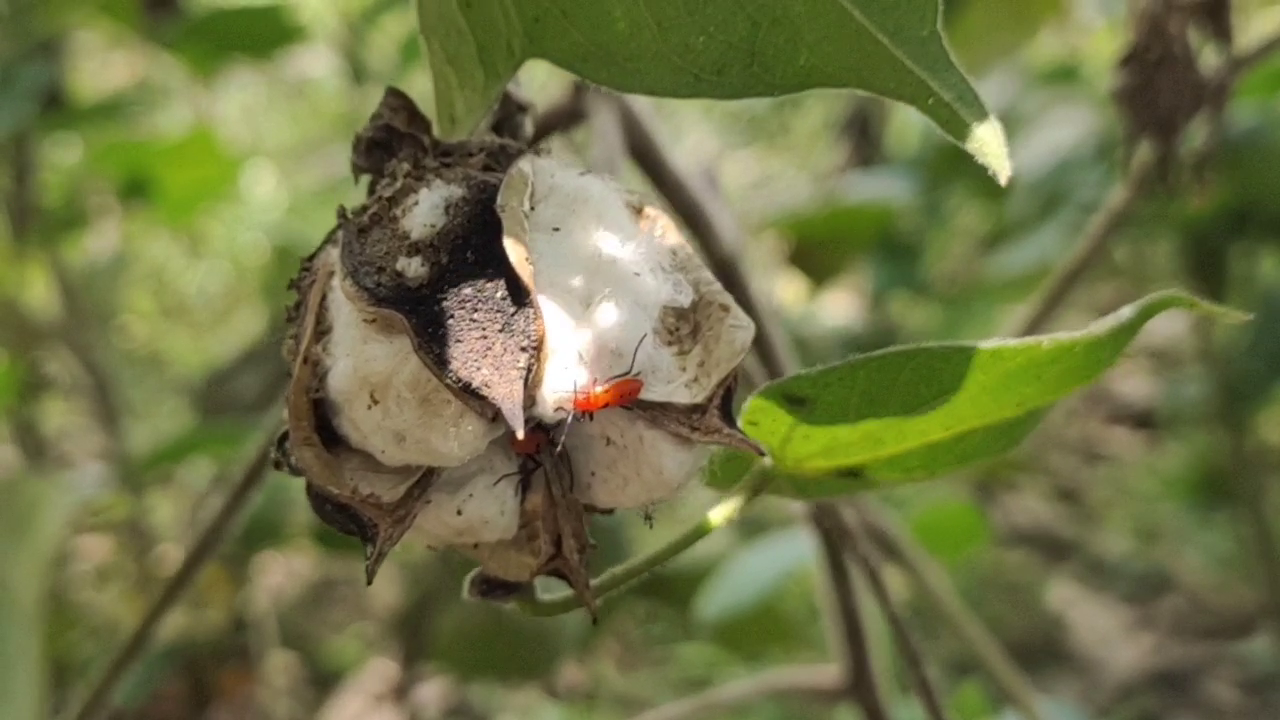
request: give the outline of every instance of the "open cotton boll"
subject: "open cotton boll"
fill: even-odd
[[[512,538],[520,526],[521,500],[518,488],[518,459],[507,442],[494,442],[481,454],[468,463],[442,471],[429,490],[427,502],[418,514],[411,531],[414,536],[433,548],[496,542]]]
[[[481,453],[503,430],[503,423],[487,421],[456,398],[419,359],[408,336],[392,324],[353,305],[341,289],[341,272],[337,272],[326,298],[330,325],[325,386],[336,428],[353,447],[363,450],[387,466],[456,467]]]
[[[569,427],[565,444],[569,451],[574,473],[574,493],[585,504],[601,509],[630,509],[646,507],[670,499],[694,477],[710,457],[711,447],[686,440],[638,419],[630,411],[610,410],[598,414],[592,422],[575,424]]]

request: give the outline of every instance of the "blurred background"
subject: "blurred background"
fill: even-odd
[[[347,165],[351,139],[391,83],[430,107],[430,85],[409,0],[307,0],[232,5],[204,0],[12,0],[0,9],[0,190],[7,221],[0,228],[0,718],[23,720],[71,711],[125,640],[215,513],[268,421],[286,373],[279,349],[288,280],[332,224],[336,205],[361,200]],[[1255,324],[1210,332],[1179,313],[1158,317],[1105,380],[1057,408],[1027,444],[1007,458],[951,478],[880,493],[1045,695],[1045,720],[1280,718],[1280,558],[1275,553],[1280,445],[1280,54],[1242,76],[1227,109],[1221,142],[1205,176],[1157,187],[1143,199],[1051,326],[1072,329],[1153,289],[1180,286],[1257,313]],[[273,472],[226,542],[157,631],[114,695],[116,720],[620,718],[767,667],[826,661],[813,540],[790,503],[769,499],[607,607],[596,629],[580,614],[541,620],[459,600],[464,560],[403,545],[367,590],[358,543],[329,531],[311,515],[298,480]],[[1109,95],[1128,39],[1126,4],[1104,0],[950,0],[945,16],[954,50],[1010,133],[1017,175],[1006,191],[912,110],[838,91],[742,102],[654,101],[662,137],[683,168],[723,192],[749,232],[739,249],[812,364],[894,343],[993,336],[1071,249],[1124,166],[1122,125]],[[886,576],[956,719],[1014,718],[971,648],[903,576]],[[662,542],[716,497],[700,486],[679,506],[657,508],[653,530],[635,513],[598,522],[596,570]],[[771,699],[729,713],[748,720],[859,717],[816,700]],[[1234,2],[1237,45],[1280,29],[1276,2]],[[544,108],[566,94],[572,78],[535,62],[520,77],[526,94]],[[894,720],[923,718],[900,667],[881,652]],[[554,139],[563,152],[592,153],[591,127]],[[887,650],[889,632],[874,618],[873,645]],[[1222,54],[1205,42],[1206,64]]]

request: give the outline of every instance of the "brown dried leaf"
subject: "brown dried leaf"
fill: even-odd
[[[468,596],[478,599],[503,601],[527,591],[533,579],[543,574],[566,581],[595,620],[597,608],[590,584],[586,555],[591,545],[587,530],[586,511],[572,491],[571,465],[565,456],[553,456],[549,447],[537,461],[522,469],[528,479],[522,506],[521,526],[517,536],[507,541],[461,549],[480,563],[480,569],[469,577],[467,587]]]
[[[419,512],[427,501],[427,495],[438,473],[435,469],[423,468],[415,471],[408,488],[396,499],[384,500],[374,493],[358,490],[349,494],[325,489],[309,481],[306,486],[307,499],[313,511],[320,520],[339,533],[359,539],[365,549],[365,571],[367,584],[372,583],[390,551],[396,546],[411,527]]]
[[[512,87],[508,86],[504,91],[497,105],[490,115],[486,124],[490,132],[497,137],[509,140],[524,145],[530,142],[533,132],[532,114],[533,110],[532,104]]]
[[[1137,14],[1130,46],[1118,64],[1116,85],[1112,94],[1121,113],[1130,145],[1142,138],[1148,138],[1156,145],[1165,166],[1186,127],[1204,105],[1209,93],[1210,83],[1201,70],[1188,36],[1189,14],[1184,6],[1171,0],[1147,0]]]
[[[433,135],[430,121],[406,93],[388,85],[378,106],[365,125],[354,138],[351,155],[351,170],[357,182],[362,175],[372,176],[368,191],[370,197],[378,191],[384,178],[389,175],[397,160],[404,162],[422,162],[434,153],[438,144]]]

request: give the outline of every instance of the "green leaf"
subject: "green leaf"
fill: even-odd
[[[1250,332],[1237,351],[1227,355],[1227,402],[1234,418],[1241,423],[1262,408],[1268,401],[1280,377],[1280,286],[1273,285],[1265,290],[1260,297],[1255,321],[1251,325]]]
[[[432,660],[465,680],[490,680],[507,682],[545,678],[552,673],[560,660],[569,652],[584,630],[585,622],[576,614],[547,618],[530,618],[493,603],[479,602],[461,602],[449,606],[441,612],[430,639]]]
[[[1045,410],[1066,395],[1090,383],[1115,362],[1144,324],[1161,312],[1179,307],[1238,321],[1248,316],[1177,291],[1165,291],[1146,297],[1092,323],[1086,330],[1020,339],[894,347],[769,383],[746,401],[739,421],[745,432],[767,449],[776,467],[784,473],[804,476],[846,474],[852,476],[850,491],[892,482],[927,478],[1008,451],[1032,430]]]
[[[75,504],[75,493],[61,479],[48,477],[20,477],[0,481],[5,502],[0,502],[0,563],[0,717],[10,720],[37,720],[47,716],[46,680],[50,669],[46,667],[45,632],[47,601],[52,564]]]
[[[297,507],[303,495],[303,482],[296,478],[272,472],[266,479],[248,511],[234,540],[225,551],[229,557],[246,565],[256,553],[285,544],[293,535],[293,509]]]
[[[229,61],[238,58],[267,59],[280,49],[296,42],[304,36],[303,30],[292,18],[283,5],[271,4],[216,9],[192,16],[181,25],[166,44],[194,70],[201,75],[210,76]]]
[[[527,59],[542,58],[593,82],[622,92],[681,98],[698,97],[724,99],[779,96],[818,88],[854,88],[913,105],[965,148],[1004,185],[1012,172],[1003,126],[986,109],[972,86],[952,60],[939,27],[939,0],[799,0],[790,3],[773,0],[634,0],[630,2],[584,2],[580,0],[418,0],[419,27],[425,40],[434,83],[436,124],[447,138],[469,134],[498,99],[504,86]]]
[[[751,612],[770,599],[800,572],[809,567],[816,554],[816,546],[807,528],[797,526],[771,532],[753,539],[739,548],[713,570],[700,587],[692,602],[692,616],[700,625],[713,626],[728,622]]]
[[[843,180],[832,196],[805,208],[791,211],[779,217],[772,225],[793,240],[790,262],[817,282],[822,282],[840,273],[852,259],[871,250],[892,237],[898,226],[900,218],[919,196],[920,190],[914,179],[897,167],[860,169]]]
[[[946,501],[931,504],[914,513],[909,521],[912,532],[922,545],[932,556],[949,565],[953,565],[971,552],[987,544],[992,536],[985,514],[972,502],[958,501]]]
[[[220,461],[232,461],[243,451],[246,441],[258,431],[251,423],[228,421],[201,423],[178,435],[153,450],[138,461],[135,471],[141,474],[147,474],[174,466],[194,456],[201,456]]]
[[[90,158],[90,162],[96,169],[116,182],[124,196],[150,201],[168,223],[181,226],[189,222],[205,204],[226,194],[237,182],[240,162],[228,153],[210,129],[200,126],[186,136],[170,141],[147,140],[118,142],[105,146]]]
[[[1011,56],[1035,36],[1049,20],[1062,14],[1064,0],[968,0],[957,2],[946,2],[946,31],[950,47],[972,72],[979,71]]]

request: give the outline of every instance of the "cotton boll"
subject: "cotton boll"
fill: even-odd
[[[411,533],[432,548],[496,542],[513,538],[519,527],[521,507],[519,490],[518,459],[506,441],[492,443],[483,454],[460,466],[443,470],[429,491],[427,502],[418,515]]]
[[[504,431],[502,423],[487,421],[457,399],[420,360],[410,340],[398,327],[353,305],[342,291],[339,272],[334,278],[326,299],[330,325],[326,356],[328,360],[325,388],[336,428],[352,446],[365,451],[385,465],[447,467],[459,466],[482,452],[489,443]]]
[[[574,492],[583,503],[601,509],[630,509],[644,507],[670,499],[694,477],[710,457],[711,447],[690,442],[640,420],[632,413],[617,408],[598,413],[592,422],[576,423],[570,426],[565,444],[570,456],[574,472]]]

